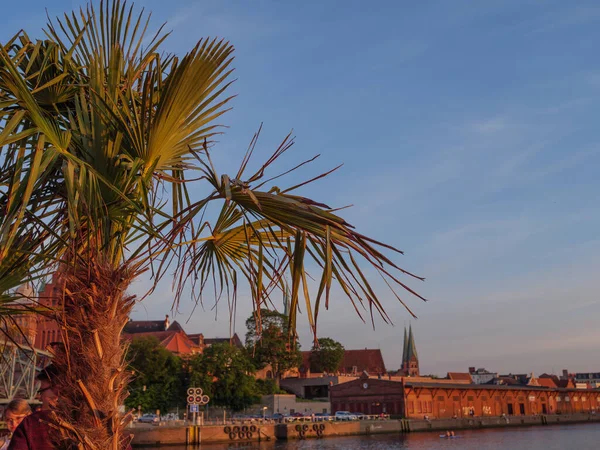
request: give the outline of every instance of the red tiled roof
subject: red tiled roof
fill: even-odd
[[[470,374],[468,373],[452,372],[448,372],[447,374],[447,378],[451,380],[460,381],[465,381],[472,382],[472,378]]]
[[[386,370],[382,354],[380,349],[366,349],[362,350],[345,350],[344,357],[339,368],[341,372],[350,373],[354,373],[354,368],[356,368],[356,373],[361,373],[365,371],[372,375],[381,374],[385,374]]]
[[[549,377],[547,379],[546,377],[542,378],[541,375],[537,380],[538,385],[543,387],[552,388],[556,388],[557,386],[553,379]]]
[[[171,352],[178,354],[192,354],[197,347],[195,343],[187,337],[187,335],[182,331],[159,331],[157,332],[145,332],[130,334],[132,333],[124,333],[123,338],[130,341],[142,337],[154,337],[158,339],[161,345]]]
[[[387,374],[381,350],[377,349],[362,349],[360,350],[345,350],[343,359],[338,368],[338,372],[348,374],[360,374],[365,371],[372,375],[383,374]],[[303,361],[300,370],[305,372],[310,366],[310,351],[303,351],[302,354]]]

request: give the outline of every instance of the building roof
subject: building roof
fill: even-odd
[[[387,374],[381,350],[377,349],[362,349],[360,350],[345,350],[343,359],[338,368],[337,372],[344,374],[360,374],[364,372],[372,375]],[[302,372],[307,372],[310,368],[310,361],[311,351],[302,351],[302,363],[299,369]]]
[[[345,350],[343,358],[338,370],[343,373],[361,373],[365,371],[374,375],[387,373],[382,354],[380,349],[365,349],[363,350]]]
[[[600,379],[600,372],[592,373],[594,372],[591,373],[577,373],[576,372],[575,377],[578,381],[581,380]]]
[[[489,384],[501,385],[514,386],[524,385],[524,383],[522,383],[518,380],[513,377],[509,376],[500,376],[491,380]]]
[[[207,347],[215,344],[219,344],[226,343],[239,348],[243,348],[243,344],[238,335],[235,332],[232,337],[220,338],[204,338],[204,343]]]
[[[169,322],[164,319],[162,320],[154,320],[144,321],[130,320],[125,326],[123,332],[129,334],[133,334],[149,332],[153,332],[166,331],[165,325]],[[180,328],[179,324],[177,324]]]
[[[491,389],[506,390],[522,390],[526,391],[531,390],[548,390],[547,387],[537,386],[507,385],[472,384],[462,384],[456,383],[452,384],[448,383],[443,384],[434,382],[415,382],[405,378],[404,384],[406,387],[421,388],[451,388],[467,390],[487,390]],[[557,388],[556,390],[565,391],[574,391],[574,388],[564,389]],[[596,391],[600,391],[600,389],[593,389]]]
[[[134,333],[124,333],[123,338],[130,341],[134,339],[145,337],[153,337],[157,338],[161,345],[168,350],[175,354],[184,355],[196,353],[199,351],[198,346],[191,340],[187,336],[184,331],[177,331],[169,330],[167,331],[146,332]]]
[[[458,372],[448,372],[447,374],[447,378],[451,380],[456,380],[456,381],[460,380],[465,381],[472,382],[472,378],[470,374],[465,372],[466,373]]]
[[[556,388],[557,386],[553,379],[549,377],[545,378],[544,378],[540,376],[537,380],[538,385],[543,387],[552,388]]]
[[[556,383],[559,388],[575,388],[575,385],[571,379],[565,380],[560,379],[557,383]]]
[[[544,373],[537,378],[547,378],[552,379],[555,383],[558,382],[559,378],[557,375]]]

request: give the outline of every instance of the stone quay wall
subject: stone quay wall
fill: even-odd
[[[180,445],[197,446],[201,444],[220,443],[228,442],[233,443],[285,440],[323,438],[357,435],[406,433],[411,432],[444,432],[448,430],[456,430],[529,426],[581,423],[600,423],[600,415],[588,414],[570,414],[568,415],[548,415],[493,417],[477,417],[471,418],[426,420],[418,419],[382,420],[367,420],[343,422],[302,422],[281,424],[181,426],[177,427],[167,426],[147,427],[130,430],[135,434],[132,444],[135,447],[145,447],[167,445]]]

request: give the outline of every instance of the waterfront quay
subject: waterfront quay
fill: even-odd
[[[444,432],[448,430],[459,430],[501,428],[560,425],[583,423],[600,423],[600,416],[593,414],[580,414],[520,416],[477,417],[452,419],[403,419],[303,422],[282,423],[252,422],[242,422],[235,424],[192,426],[169,424],[161,426],[148,426],[131,429],[134,435],[132,446],[136,447],[169,446],[180,445],[197,446],[201,444],[286,441],[352,436],[390,434],[404,434],[416,432]]]

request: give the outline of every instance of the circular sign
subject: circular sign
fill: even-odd
[[[205,404],[209,402],[209,396],[205,395],[203,395],[201,400],[203,401],[201,402]]]
[[[201,388],[195,388],[195,395],[200,396],[202,395],[203,391]]]
[[[187,390],[187,394],[190,395],[194,395],[195,391],[194,388],[190,388]]]
[[[189,397],[187,399],[188,403],[192,404],[190,403],[194,403],[194,401],[195,397],[193,396],[188,396]]]
[[[201,403],[202,399],[202,396],[199,395],[195,397],[195,403]]]

